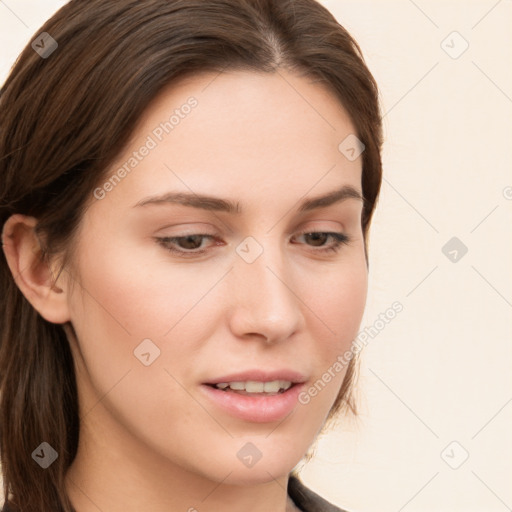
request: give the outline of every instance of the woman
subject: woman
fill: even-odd
[[[323,6],[312,0],[93,0],[69,2],[40,29],[13,67],[0,95],[0,222],[4,257],[1,262],[0,440],[6,511],[156,511],[341,511],[304,486],[294,470],[322,428],[341,411],[356,412],[352,393],[356,361],[350,347],[360,324],[366,299],[368,230],[381,184],[381,123],[377,87],[354,40]]]

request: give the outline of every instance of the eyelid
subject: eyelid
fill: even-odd
[[[173,236],[155,237],[156,242],[169,252],[177,254],[178,257],[191,259],[198,257],[211,251],[211,247],[217,245],[223,245],[218,243],[214,243],[209,247],[205,249],[192,249],[190,250],[178,249],[169,244],[170,241],[175,243],[181,239],[189,237],[198,237],[202,239],[218,239],[218,235],[213,235],[206,233],[194,232],[196,233],[182,233]],[[352,241],[352,237],[344,232],[333,231],[317,229],[304,229],[294,234],[294,237],[299,237],[308,234],[317,234],[326,235],[331,238],[334,242],[324,246],[310,246],[306,244],[310,249],[311,253],[321,254],[332,253],[338,253],[342,245],[349,245]]]

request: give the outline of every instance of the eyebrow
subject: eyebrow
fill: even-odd
[[[148,197],[135,204],[134,207],[140,207],[148,205],[169,204],[176,204],[210,211],[223,212],[234,214],[241,214],[242,210],[239,203],[217,197],[192,193],[178,192],[169,192],[162,195]],[[360,192],[350,185],[344,185],[343,187],[323,195],[307,199],[299,203],[298,212],[302,213],[330,206],[350,198],[366,201]]]

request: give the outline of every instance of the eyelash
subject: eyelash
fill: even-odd
[[[156,241],[170,252],[184,258],[188,258],[203,254],[209,251],[208,249],[188,251],[177,249],[169,244],[192,237],[197,237],[214,239],[214,235],[202,234],[191,234],[187,235],[174,237],[157,237]],[[343,233],[334,232],[312,231],[305,230],[298,233],[297,235],[300,236],[308,234],[313,235],[317,234],[330,236],[334,240],[333,244],[327,247],[323,247],[313,252],[328,253],[336,253],[340,250],[342,245],[346,245],[350,243],[351,239],[349,236]]]

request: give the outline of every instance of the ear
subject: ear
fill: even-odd
[[[54,277],[57,269],[52,268],[42,259],[42,247],[34,229],[37,224],[36,218],[14,213],[5,223],[2,232],[2,247],[6,257],[8,265],[18,287],[26,298],[44,319],[52,323],[60,324],[70,320],[67,289],[64,272],[60,275],[56,283]]]

